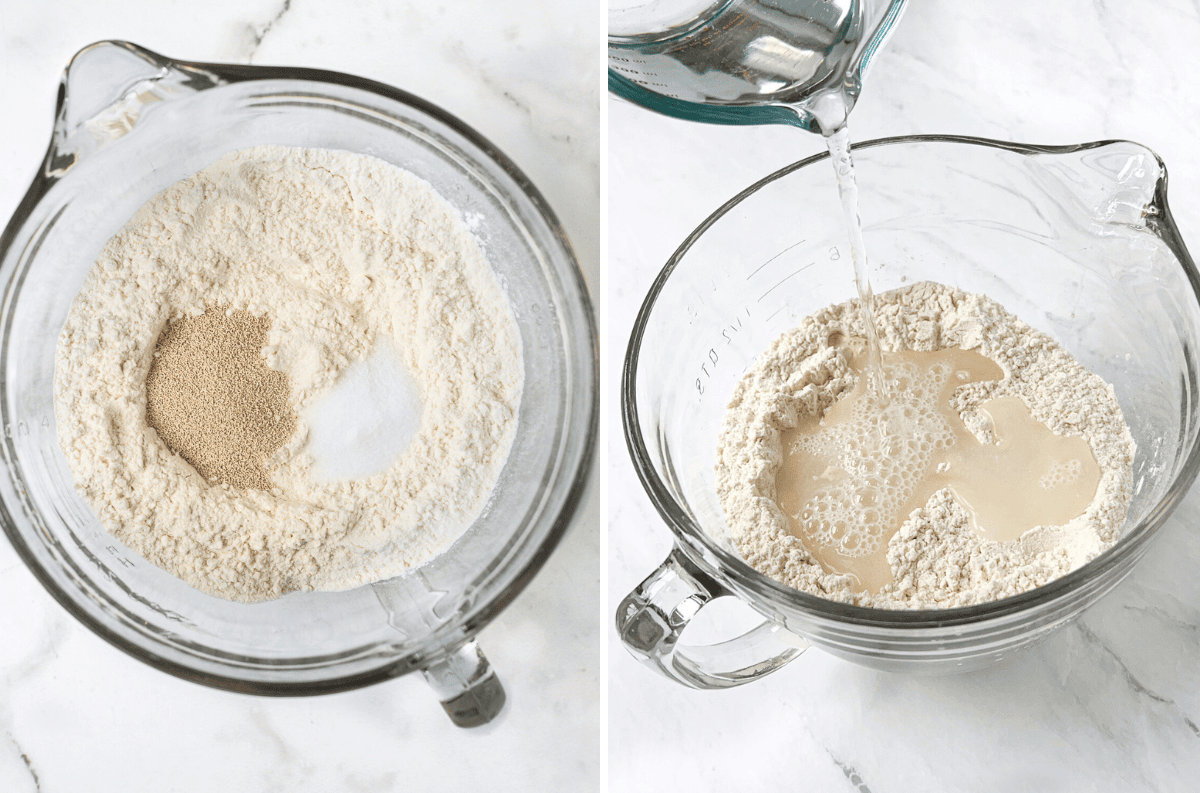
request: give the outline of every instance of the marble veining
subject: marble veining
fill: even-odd
[[[870,789],[862,779],[856,770],[851,766],[841,761],[831,752],[829,753],[830,758],[833,762],[842,772],[857,793],[871,793]]]
[[[13,744],[20,753],[21,760],[24,762],[34,786],[34,791],[41,791],[41,784],[36,769],[26,753],[22,750],[19,744],[13,738]]]
[[[253,43],[249,51],[246,55],[246,62],[251,63],[259,47],[267,35],[291,8],[291,0],[283,0],[282,5],[272,18],[260,27],[250,25],[250,32],[252,37]]]

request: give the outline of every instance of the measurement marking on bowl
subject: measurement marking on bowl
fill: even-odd
[[[766,321],[769,323],[776,316],[780,313],[792,307],[786,304],[768,316]]]
[[[817,263],[814,261],[800,268],[784,278],[772,287],[757,300],[760,302],[768,296],[772,292],[784,283],[796,275],[813,266]]]
[[[761,270],[784,254],[807,241],[802,239],[797,242],[783,249],[783,250],[771,257],[747,276],[746,280],[749,280]]]
[[[123,556],[118,548],[111,546],[106,546],[106,549],[109,553],[126,567],[134,567],[134,563],[130,561],[124,556]]]
[[[710,367],[714,369],[720,360],[720,356],[715,347],[710,347],[707,353],[707,361],[701,364],[700,369],[706,379],[713,376]],[[734,321],[722,327],[721,335],[725,340],[725,345],[731,344],[733,339],[730,333],[738,333],[743,327],[742,319],[739,315]],[[703,379],[698,377],[695,381],[695,386],[698,396],[700,402],[705,391]],[[746,306],[743,310],[748,318],[752,315]]]

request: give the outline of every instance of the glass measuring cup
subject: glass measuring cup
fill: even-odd
[[[1200,364],[1200,278],[1167,209],[1165,167],[1153,152],[1135,143],[1114,141],[1060,147],[1026,146],[965,137],[921,136],[874,141],[855,147],[867,246],[873,251],[871,281],[880,291],[927,279],[989,295],[1031,325],[1047,333],[1113,386],[1135,441],[1134,494],[1119,543],[1082,567],[1043,587],[996,602],[948,610],[894,611],[847,606],[783,586],[747,566],[731,546],[714,482],[718,428],[734,386],[753,359],[781,333],[815,310],[854,296],[841,215],[824,153],[783,169],[732,198],[685,240],[657,277],[637,317],[627,352],[622,388],[622,419],[635,470],[676,541],[668,559],[619,604],[616,629],[629,652],[651,668],[693,688],[721,688],[748,682],[783,666],[811,644],[863,665],[904,672],[946,672],[983,667],[1035,642],[1080,614],[1126,576],[1195,478],[1200,461]],[[720,596],[736,596],[762,615],[764,622],[746,634],[716,645],[686,645],[681,634],[703,605]]]
[[[738,125],[783,123],[830,134],[839,127],[859,96],[866,69],[899,20],[906,0],[610,0],[608,31],[609,91],[657,112],[688,120]]]
[[[23,560],[58,602],[97,634],[140,660],[189,680],[230,690],[265,695],[307,695],[351,689],[421,669],[451,718],[462,727],[482,724],[499,713],[504,691],[474,636],[517,596],[551,554],[579,503],[594,446],[597,415],[595,332],[588,294],[565,234],[541,196],[514,164],[474,130],[427,102],[380,83],[328,71],[177,62],[125,42],[100,42],[78,52],[63,75],[51,145],[32,185],[0,239],[0,282],[4,287],[0,341],[4,473],[0,475],[0,523]],[[267,603],[241,604],[205,595],[131,552],[106,532],[77,493],[57,439],[53,406],[54,350],[69,306],[102,246],[152,195],[232,151],[262,144],[341,149],[380,157],[427,180],[470,223],[514,310],[522,342],[526,381],[513,448],[484,513],[449,549],[408,575],[343,592],[297,593]]]

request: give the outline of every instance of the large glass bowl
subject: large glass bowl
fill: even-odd
[[[0,357],[4,474],[0,476],[0,522],[21,557],[54,597],[85,625],[137,658],[185,679],[256,694],[313,694],[353,688],[421,668],[458,724],[478,724],[494,716],[504,701],[503,692],[472,637],[516,596],[546,560],[577,507],[594,446],[597,409],[595,329],[585,286],[563,231],[539,193],[513,164],[484,138],[444,111],[392,87],[326,71],[175,62],[124,42],[102,42],[78,52],[63,76],[52,143],[39,173],[0,240]],[[231,151],[265,144],[340,149],[379,157],[424,178],[467,219],[512,304],[523,344],[526,379],[514,446],[485,512],[450,549],[406,576],[340,593],[295,593],[271,602],[246,605],[205,595],[139,557],[106,532],[74,489],[56,435],[52,398],[55,344],[73,298],[104,243],[152,196]]]
[[[1038,640],[1077,616],[1127,575],[1196,476],[1198,461],[1198,349],[1200,342],[1199,276],[1167,209],[1165,166],[1152,151],[1131,142],[1111,141],[1064,147],[1025,146],[972,138],[925,136],[872,141],[854,148],[872,285],[879,292],[926,279],[985,294],[1051,337],[1113,386],[1136,443],[1133,496],[1119,543],[1061,579],[1017,596],[981,605],[944,610],[896,611],[848,606],[794,590],[755,572],[733,550],[716,492],[714,467],[720,422],[735,385],[747,367],[778,335],[815,310],[855,296],[843,222],[827,154],[807,159],[762,180],[728,202],[687,238],[657,277],[636,320],[624,367],[622,410],[627,443],[641,481],[677,541],[667,561],[620,604],[616,624],[627,647],[639,659],[687,686],[722,687],[746,682],[782,666],[811,643],[842,657],[874,667],[912,672],[943,672],[984,666]],[[714,646],[684,646],[679,636],[690,619],[709,599],[736,595],[763,615],[764,623],[742,636]]]

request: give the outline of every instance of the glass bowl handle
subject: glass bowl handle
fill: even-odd
[[[680,645],[679,638],[691,619],[712,599],[734,594],[697,566],[676,545],[663,563],[620,603],[616,617],[616,628],[627,650],[646,666],[685,686],[698,689],[723,689],[753,681],[780,668],[803,652],[808,644],[769,620],[733,639],[709,645]]]
[[[504,688],[478,643],[460,627],[443,638],[435,639],[431,636],[445,626],[454,610],[443,605],[454,600],[450,594],[428,580],[425,574],[419,570],[411,574],[373,583],[371,587],[388,616],[388,623],[406,640],[423,647],[419,652],[423,658],[417,665],[450,718],[459,727],[476,727],[490,722],[501,712],[506,700]],[[399,662],[400,673],[412,670],[405,662]]]
[[[472,640],[423,670],[423,675],[455,725],[466,728],[480,726],[489,722],[497,716],[505,704],[506,696],[499,679],[476,641]]]

